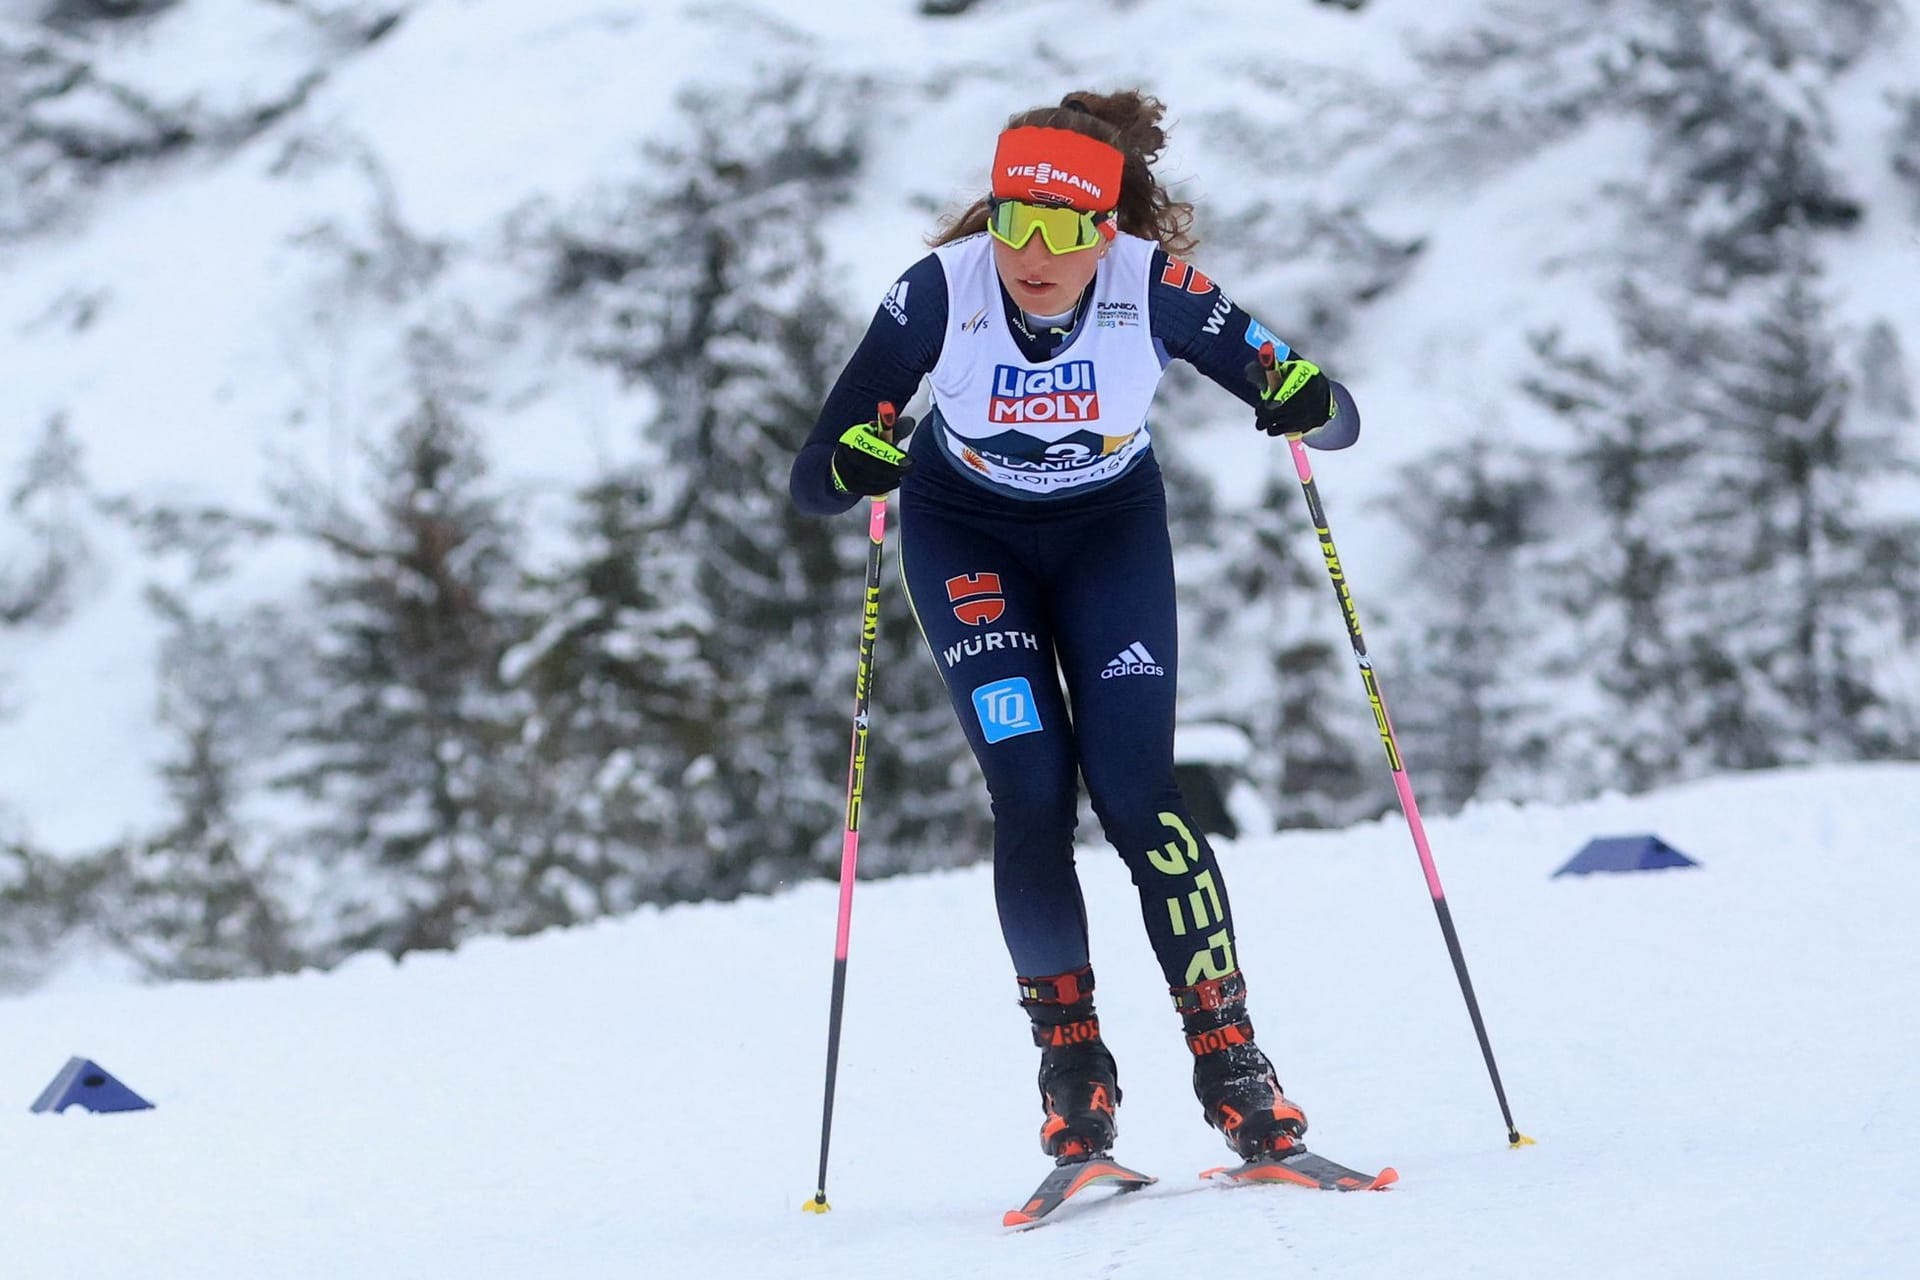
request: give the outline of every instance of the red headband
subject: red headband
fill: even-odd
[[[993,196],[1041,204],[1068,205],[1090,213],[1112,212],[1119,201],[1124,156],[1118,149],[1087,135],[1064,129],[1025,125],[999,134],[992,177]]]

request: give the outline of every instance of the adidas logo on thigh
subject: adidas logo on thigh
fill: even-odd
[[[1150,653],[1142,643],[1136,641],[1109,662],[1101,671],[1102,680],[1138,675],[1164,676],[1165,670]]]

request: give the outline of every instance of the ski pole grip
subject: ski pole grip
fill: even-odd
[[[1277,369],[1277,354],[1273,343],[1269,341],[1261,344],[1258,353],[1258,362],[1264,372],[1269,392],[1277,389],[1280,382],[1280,376]]]

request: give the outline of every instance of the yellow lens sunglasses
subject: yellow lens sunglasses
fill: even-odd
[[[1112,234],[1109,214],[1084,212],[1067,206],[1038,205],[1012,199],[992,198],[988,204],[988,229],[994,238],[1016,250],[1023,248],[1036,233],[1040,234],[1050,253],[1060,255],[1090,249]]]

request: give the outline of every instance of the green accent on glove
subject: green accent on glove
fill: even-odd
[[[905,457],[905,452],[874,433],[871,424],[861,423],[850,427],[839,437],[840,443],[891,465],[898,466]]]
[[[1269,403],[1278,404],[1286,402],[1314,377],[1322,373],[1318,365],[1309,360],[1301,358],[1286,361],[1275,367],[1275,371],[1282,375],[1279,384],[1260,391],[1261,398]]]
[[[906,467],[906,452],[874,432],[873,423],[859,423],[848,428],[839,439],[839,445],[875,460],[885,468],[892,468],[896,473]],[[846,494],[857,491],[841,475],[838,458],[830,466],[830,476],[837,493]],[[855,473],[869,468],[857,458],[848,458],[850,467]],[[871,481],[875,478],[870,471],[862,480]],[[869,485],[863,492],[877,491]],[[912,426],[910,418],[906,425]]]

